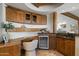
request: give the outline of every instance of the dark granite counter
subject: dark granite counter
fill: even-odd
[[[78,36],[79,34],[66,33],[38,33],[38,35],[54,35],[54,37],[58,38],[62,38],[66,39],[75,40],[75,36]]]

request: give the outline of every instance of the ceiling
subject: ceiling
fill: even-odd
[[[6,3],[6,4],[11,6],[14,7],[24,10],[25,10],[36,13],[40,14],[44,14],[44,15],[52,13],[55,11],[59,12],[60,13],[69,12],[70,11],[79,9],[79,3]],[[78,15],[79,15],[79,12],[77,11],[75,12],[71,12]]]
[[[49,6],[53,5],[52,6],[56,5],[60,5],[64,3],[32,3],[33,5],[39,8],[39,7],[44,6],[51,5]]]

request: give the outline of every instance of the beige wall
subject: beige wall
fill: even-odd
[[[47,30],[51,33],[53,33],[53,15],[52,14],[48,14],[47,17]]]
[[[75,29],[74,27],[75,30],[73,32],[78,33],[78,21],[66,16],[61,14],[59,14],[57,21],[57,27],[58,25],[58,24],[65,23],[66,23],[66,28],[63,28],[63,30],[65,30],[67,32],[72,32],[71,30],[71,26],[69,25],[75,25]]]

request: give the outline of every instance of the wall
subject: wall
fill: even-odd
[[[2,3],[0,3],[0,42],[2,39],[1,38],[2,32],[1,23],[4,22],[5,22],[5,9],[6,5]]]
[[[37,36],[37,33],[39,32],[11,32],[9,33],[10,39],[13,39],[22,37],[26,37]]]
[[[68,17],[61,14],[59,14],[58,19],[56,22],[57,22],[57,27],[59,23],[60,24],[65,23],[66,24],[66,28],[62,30],[69,32],[72,32],[71,29],[70,25],[75,25],[75,27],[76,27],[74,32],[77,33],[78,33],[78,21],[77,21],[73,19]],[[58,30],[58,27],[57,28]]]
[[[39,32],[9,32],[10,39],[13,39],[23,37],[28,37],[33,36],[37,36],[37,33]],[[40,29],[44,28],[48,28],[47,27],[46,25],[36,25],[24,24],[15,23],[11,22],[15,27],[19,27],[24,26],[27,28],[42,28]]]
[[[52,18],[53,15],[52,14],[48,14],[47,17],[47,30],[51,33],[53,33],[53,16]]]

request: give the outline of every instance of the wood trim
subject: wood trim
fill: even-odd
[[[60,13],[71,18],[75,20],[79,21],[79,17],[69,12],[64,12],[66,13]]]
[[[56,31],[56,24],[57,16],[57,12],[54,12],[53,15],[53,33],[57,32]]]

